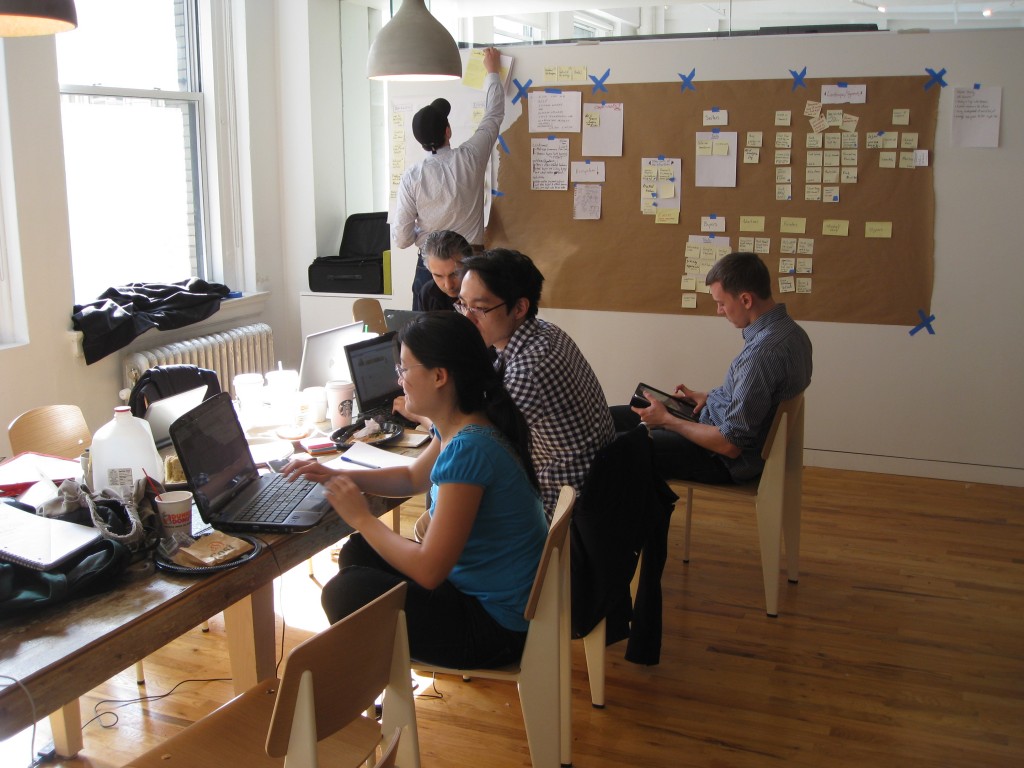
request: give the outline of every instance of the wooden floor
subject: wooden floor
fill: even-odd
[[[622,660],[623,643],[609,648],[607,709],[591,709],[581,643],[574,643],[574,765],[589,768],[642,764],[653,766],[951,766],[1024,766],[1024,489],[808,468],[805,473],[800,584],[782,584],[779,618],[766,618],[752,507],[697,495],[691,564],[681,563],[683,517],[681,505],[672,524],[669,561],[663,578],[665,631],[661,665],[645,669]],[[526,766],[529,760],[517,695],[509,684],[438,678],[439,698],[419,697],[417,707],[423,766]],[[116,767],[231,697],[228,683],[186,683],[165,700],[117,708],[119,722],[107,730],[111,715],[85,726],[85,751],[64,766]],[[160,694],[185,678],[216,677],[227,669],[222,621],[217,617],[207,635],[195,630],[147,660],[147,693]],[[287,619],[286,649],[325,626],[317,603],[318,588],[302,566],[285,577],[277,597]],[[82,699],[84,722],[100,698],[127,698],[139,692],[130,670]],[[0,744],[0,766],[28,766],[29,733]],[[324,581],[335,568],[326,553],[316,560],[317,579]],[[407,505],[403,525],[409,527],[419,510]],[[48,738],[45,720],[36,738],[37,747]]]

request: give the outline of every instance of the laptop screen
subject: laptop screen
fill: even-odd
[[[239,422],[229,395],[222,392],[197,406],[174,422],[170,430],[175,449],[204,521],[211,522],[210,515],[218,511],[259,476],[243,431]]]
[[[392,401],[403,393],[395,370],[399,352],[395,332],[390,332],[367,340],[346,346],[345,351],[348,361],[360,413],[369,413],[384,409],[390,409]]]
[[[367,338],[362,321],[353,323],[308,335],[305,339],[300,367],[299,380],[300,389],[313,386],[324,386],[328,380],[351,380],[347,360],[343,350],[346,345]]]

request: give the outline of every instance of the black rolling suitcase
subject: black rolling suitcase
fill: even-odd
[[[317,257],[308,269],[309,290],[316,292],[382,294],[384,289],[383,252],[390,249],[390,234],[386,212],[351,214],[346,220],[338,256]]]

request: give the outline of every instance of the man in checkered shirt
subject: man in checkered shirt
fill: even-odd
[[[478,328],[486,343],[497,351],[495,366],[503,372],[504,383],[528,423],[531,433],[531,454],[540,482],[546,512],[550,520],[561,486],[568,483],[580,494],[595,453],[614,439],[615,430],[606,398],[595,374],[573,340],[557,326],[536,317],[544,277],[528,257],[514,250],[496,249],[463,259],[464,276],[455,309],[468,317]]]

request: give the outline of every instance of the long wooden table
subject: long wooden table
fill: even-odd
[[[240,693],[276,672],[273,579],[351,533],[351,528],[331,511],[314,529],[301,533],[260,536],[267,545],[260,555],[237,567],[200,577],[175,575],[162,571],[95,596],[78,599],[0,623],[0,674],[20,680],[31,696],[32,703],[18,684],[0,688],[0,739],[7,738],[30,726],[36,718],[50,714],[58,754],[71,757],[82,748],[81,719],[77,698],[216,614],[224,610],[234,691]],[[367,497],[375,514],[382,516],[403,500]]]

